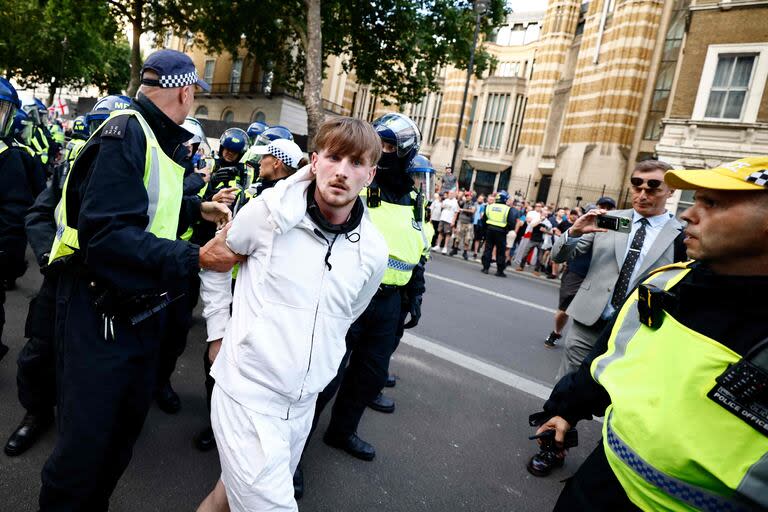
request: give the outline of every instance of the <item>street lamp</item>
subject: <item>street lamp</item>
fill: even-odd
[[[461,106],[459,122],[457,127],[451,164],[451,168],[454,172],[458,179],[460,172],[456,173],[456,160],[459,148],[463,123],[464,113],[466,105],[470,81],[474,65],[474,59],[479,33],[481,17],[486,13],[489,0],[475,0],[474,4],[475,20],[475,27],[473,39],[473,43],[470,50],[470,56]]]
[[[59,73],[59,77],[57,77],[58,93],[59,100],[61,100],[61,88],[62,90],[61,82],[61,78],[64,72],[65,57],[68,47],[68,40],[66,34],[61,42],[62,48],[62,52]]]

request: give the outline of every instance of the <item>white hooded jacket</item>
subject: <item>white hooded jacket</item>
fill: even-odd
[[[236,253],[248,256],[238,272],[233,301],[230,273],[201,272],[201,295],[210,341],[224,337],[222,346],[210,373],[224,392],[245,407],[263,414],[288,418],[295,412],[313,406],[316,396],[335,376],[346,348],[345,335],[351,324],[365,309],[377,290],[386,268],[388,251],[386,243],[365,212],[359,226],[351,233],[336,235],[321,232],[306,213],[306,193],[312,177],[308,165],[240,209],[227,235],[227,245]]]

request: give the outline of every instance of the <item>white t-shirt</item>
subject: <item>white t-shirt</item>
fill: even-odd
[[[449,199],[451,198],[443,200],[442,205],[442,209],[440,215],[440,221],[451,223],[454,221],[455,216],[459,209],[458,202],[456,199]]]
[[[431,204],[430,209],[430,219],[434,221],[439,221],[441,213],[442,207],[442,201],[436,200]]]

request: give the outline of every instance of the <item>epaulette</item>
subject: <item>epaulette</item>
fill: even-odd
[[[648,275],[649,276],[662,272],[669,270],[676,269],[681,269],[689,268],[696,260],[690,260],[685,262],[679,262],[666,265],[656,268],[650,271]]]
[[[106,137],[107,138],[123,139],[127,129],[127,124],[132,116],[128,115],[116,115],[116,116],[108,118],[104,123],[100,130],[102,138]]]

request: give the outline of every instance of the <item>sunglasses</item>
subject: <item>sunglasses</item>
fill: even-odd
[[[630,180],[631,186],[640,188],[643,184],[647,184],[648,189],[658,189],[662,184],[664,180],[652,179],[644,180],[639,177],[632,177]]]

